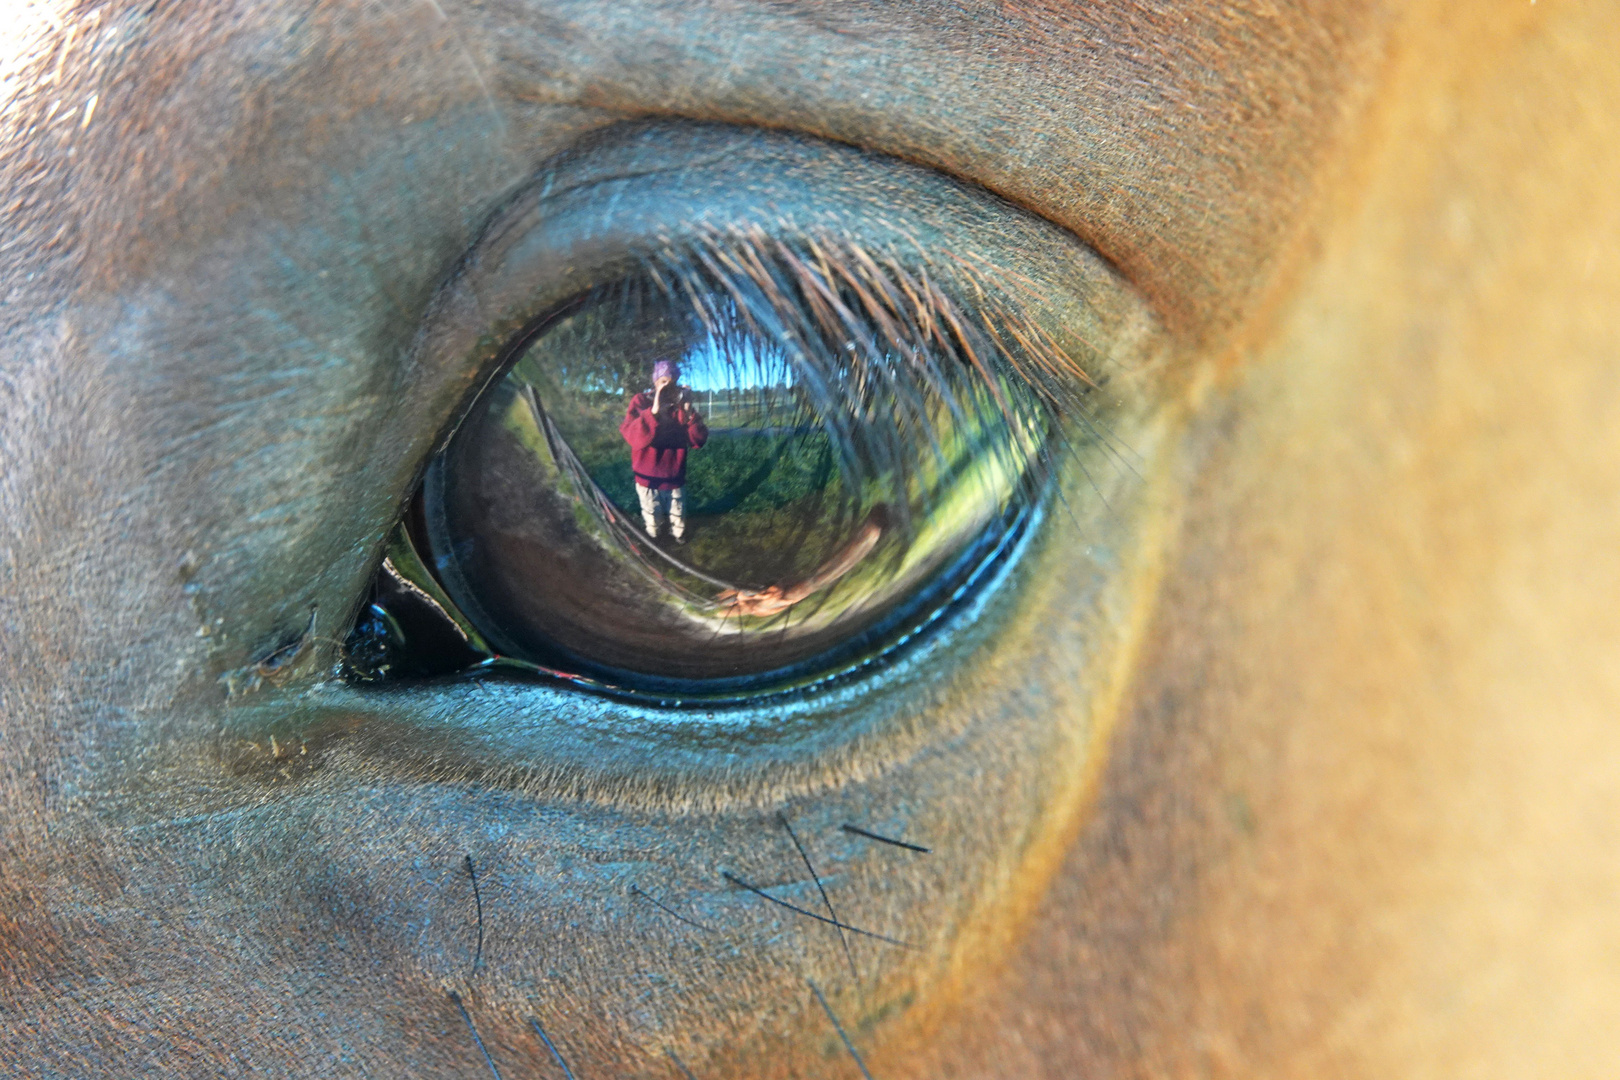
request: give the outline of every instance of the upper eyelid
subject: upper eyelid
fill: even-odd
[[[1013,35],[1006,44],[1029,63],[1008,63],[1001,51],[973,48],[983,26],[902,14],[909,5],[896,5],[890,19],[874,8],[820,51],[783,45],[782,29],[814,36],[827,31],[816,19],[804,24],[788,5],[738,9],[720,32],[732,62],[716,67],[708,35],[693,38],[656,16],[613,24],[610,40],[643,42],[661,57],[655,72],[638,69],[631,51],[583,49],[562,58],[543,35],[519,33],[492,65],[504,82],[536,100],[577,106],[584,100],[574,87],[590,87],[589,102],[627,117],[652,115],[792,131],[912,161],[1008,200],[1106,255],[1128,278],[1127,263],[1156,276],[1142,250],[1159,251],[1179,263],[1196,262],[1222,218],[1209,215],[1202,193],[1240,216],[1260,208],[1235,174],[1194,164],[1217,156],[1219,138],[1262,157],[1255,132],[1232,127],[1229,116],[1188,135],[1187,124],[1165,126],[1167,117],[1201,115],[1199,105],[1220,106],[1229,87],[1190,76],[1197,64],[1171,73],[1183,92],[1164,110],[1128,90],[1140,76],[1141,46],[1173,59],[1198,35],[1181,35],[1199,21],[1141,36],[1139,26],[1127,31],[1105,5],[1085,5],[1067,14],[1002,13],[990,22]],[[872,61],[904,75],[931,74],[934,79],[894,78],[875,92],[866,87]],[[1060,109],[1049,98],[1051,65],[1074,65]],[[1030,101],[1046,124],[1009,122],[1008,102]],[[1197,152],[1166,167],[1161,145],[1166,138],[1180,138]],[[536,61],[546,71],[572,66],[575,81],[536,80]],[[573,15],[578,30],[597,24],[595,14]],[[1262,83],[1278,81],[1281,71],[1260,65]],[[1066,46],[1079,39],[1113,44],[1077,50]],[[810,71],[799,61],[812,53],[827,61]],[[1149,293],[1177,305],[1160,281]],[[997,85],[1002,93],[975,95],[973,85]],[[1260,52],[1275,44],[1262,34]]]
[[[996,285],[1044,328],[1064,336],[1063,350],[1130,367],[1150,367],[1168,351],[1168,339],[1147,302],[1108,262],[1062,227],[934,170],[797,135],[715,124],[624,123],[593,132],[553,160],[494,216],[450,286],[485,268],[481,281],[461,290],[479,310],[494,340],[508,338],[540,311],[593,284],[586,262],[603,260],[616,246],[621,270],[645,258],[650,249],[744,223],[781,237],[844,233],[859,239],[876,228],[892,252],[903,249],[929,272],[944,276],[975,262],[994,271]],[[557,234],[550,265],[522,272],[561,287],[524,294],[503,278],[514,263],[535,266],[532,256],[522,252],[536,232]],[[894,170],[905,174],[909,205],[894,204]],[[491,374],[497,352],[485,346],[479,366]],[[445,342],[429,340],[422,351],[445,354]],[[580,272],[570,280],[556,269],[558,264]],[[953,249],[943,260],[934,249]],[[990,283],[982,276],[970,289]]]

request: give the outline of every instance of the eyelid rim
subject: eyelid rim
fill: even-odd
[[[951,265],[930,257],[928,245],[990,267],[1054,338],[1132,378],[1128,396],[1111,387],[1108,408],[1155,410],[1154,381],[1171,349],[1150,308],[1114,269],[1065,230],[970,185],[927,169],[804,136],[712,125],[656,123],[617,126],[579,143],[509,201],[435,296],[409,363],[459,383],[461,399],[423,463],[443,449],[479,394],[500,374],[509,343],[538,313],[644,264],[648,252],[742,222],[778,235],[830,230],[871,244],[880,242],[936,278],[951,277]],[[951,627],[875,680],[842,680],[791,700],[718,709],[724,719],[678,715],[537,684],[464,682],[398,692],[329,682],[299,693],[311,736],[353,736],[375,748],[363,757],[381,768],[422,769],[536,793],[591,793],[667,807],[695,783],[709,804],[779,798],[784,791],[820,789],[869,772],[942,736],[936,724],[951,711],[939,707],[972,655],[1003,620],[1010,597],[1022,592],[1030,552],[1050,546],[1039,521]],[[271,694],[236,713],[233,728],[262,732],[281,706]],[[1110,504],[1100,516],[1119,526],[1119,515]],[[835,197],[821,189],[830,175],[839,186]]]

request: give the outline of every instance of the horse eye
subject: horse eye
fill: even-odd
[[[961,306],[922,276],[829,243],[710,239],[699,250],[661,256],[555,307],[523,329],[506,348],[501,373],[479,396],[428,473],[393,543],[373,600],[349,641],[350,673],[362,679],[439,674],[481,664],[580,681],[614,691],[706,698],[798,685],[861,667],[916,636],[937,614],[962,601],[1012,545],[1039,495],[1049,417],[1002,339],[974,331]]]

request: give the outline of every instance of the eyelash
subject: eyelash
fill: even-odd
[[[711,325],[725,321],[710,298],[723,295],[760,336],[807,357],[833,356],[852,343],[855,358],[897,356],[910,363],[913,376],[940,388],[953,369],[972,372],[996,397],[1006,420],[1029,419],[998,388],[1004,373],[1030,394],[1026,407],[1037,410],[1043,422],[1052,411],[1069,412],[1099,382],[1032,320],[1011,293],[1035,291],[1032,283],[955,256],[947,274],[909,268],[892,253],[874,253],[852,238],[830,234],[786,240],[755,229],[701,231],[681,243],[664,242],[644,262],[644,270],[673,299],[686,301]],[[953,298],[952,291],[973,301],[969,306]]]

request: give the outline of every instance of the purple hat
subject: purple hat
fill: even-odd
[[[655,383],[661,378],[667,377],[673,380],[677,380],[679,376],[679,365],[674,361],[666,359],[657,361],[654,365],[652,371],[652,378]]]

